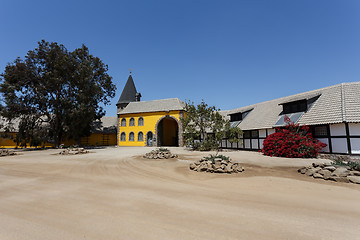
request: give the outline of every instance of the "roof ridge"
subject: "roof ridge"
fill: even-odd
[[[182,101],[178,98],[167,98],[165,99],[161,99],[151,100],[143,101],[135,102],[131,102],[131,104],[138,104],[146,102],[153,102],[157,101],[170,100],[177,100]]]
[[[278,98],[262,102],[255,103],[250,105],[248,105],[233,109],[229,109],[228,111],[235,111],[242,108],[255,106],[256,105],[263,104],[267,103],[284,99],[291,97],[295,97],[297,95],[308,94],[314,92],[319,92],[327,89],[334,88],[340,86],[342,86],[342,84],[351,84],[360,83],[360,82],[350,82],[346,83],[341,83],[325,87],[318,89],[311,90],[306,92],[303,92]],[[223,111],[225,111],[224,109]]]

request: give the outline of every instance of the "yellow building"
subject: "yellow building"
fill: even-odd
[[[130,75],[118,102],[117,104],[118,110],[118,146],[183,146],[182,128],[181,119],[183,115],[184,107],[184,103],[177,98],[165,99],[149,101],[140,101],[141,94],[137,92],[131,75]]]
[[[92,127],[90,136],[81,138],[81,145],[84,146],[111,146],[111,145],[115,146],[117,143],[117,132],[116,134],[117,126],[117,117],[102,117],[99,121],[94,121]],[[19,121],[14,121],[11,132],[5,131],[5,128],[0,128],[0,148],[14,148],[19,147],[14,140],[15,140],[18,128]],[[65,146],[77,145],[76,141],[72,139],[63,139],[62,144]],[[53,147],[54,143],[50,141],[49,142],[45,142],[36,147]],[[5,125],[6,121],[3,119],[1,119],[0,122]]]

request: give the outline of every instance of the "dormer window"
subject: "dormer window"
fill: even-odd
[[[235,113],[231,114],[229,114],[230,116],[230,122],[233,122],[242,121],[252,109],[247,111]]]
[[[297,101],[286,103],[283,104],[283,114],[287,114],[301,112],[306,112],[307,110],[307,100],[299,100],[301,101]]]
[[[242,119],[242,113],[234,113],[236,114],[231,114],[230,117],[230,122],[239,121],[243,120]]]
[[[309,111],[314,103],[320,96],[321,95],[317,93],[307,97],[307,98],[302,97],[300,98],[292,99],[292,101],[288,102],[283,102],[278,105],[283,105],[283,110],[280,114],[280,116],[278,120],[275,124],[274,126],[277,127],[286,125],[285,118],[287,117],[289,118],[291,122],[297,123],[302,116],[308,111]]]

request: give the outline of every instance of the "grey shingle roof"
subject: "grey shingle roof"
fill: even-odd
[[[96,121],[93,122],[93,126],[92,127],[91,132],[96,133],[116,133],[117,129],[118,120],[117,117],[103,116],[100,120]]]
[[[123,103],[127,103],[136,101],[136,95],[137,91],[132,77],[130,74],[129,77],[127,81],[120,97],[117,103],[118,104]]]
[[[130,102],[123,110],[118,112],[118,114],[125,114],[135,113],[152,112],[168,111],[177,110],[183,110],[185,105],[180,99],[176,98],[171,98],[169,99],[165,99],[149,101],[135,102]]]
[[[347,122],[360,122],[360,82],[355,82],[351,83],[344,83],[315,90],[277,99],[252,105],[227,111],[222,111],[222,114],[229,114],[246,111],[252,108],[254,108],[237,127],[243,130],[259,129],[272,128],[278,120],[283,109],[281,104],[295,101],[303,99],[309,99],[320,95],[311,108],[307,110],[297,122],[300,124],[314,125]]]

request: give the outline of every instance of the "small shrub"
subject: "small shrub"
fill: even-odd
[[[351,169],[360,171],[360,164],[359,162],[351,161],[344,161],[340,158],[336,159],[332,162],[332,165],[341,166],[346,166],[350,168]]]
[[[290,121],[290,120],[287,116],[284,121],[288,124],[285,127],[277,129],[276,133],[271,134],[265,139],[263,144],[262,153],[268,156],[272,156],[294,158],[311,158],[316,157],[320,150],[327,145],[313,138],[308,126],[300,126]]]
[[[229,157],[225,156],[220,154],[221,155],[215,155],[217,154],[213,155],[211,153],[208,157],[204,157],[204,159],[209,160],[211,160],[213,164],[214,162],[215,164],[215,159],[217,158],[221,158],[223,160],[229,160]]]
[[[215,143],[212,141],[204,141],[200,142],[200,143],[197,150],[202,151],[209,151],[215,148],[216,143]]]
[[[158,150],[162,152],[168,152],[170,151],[166,148],[159,148]]]

